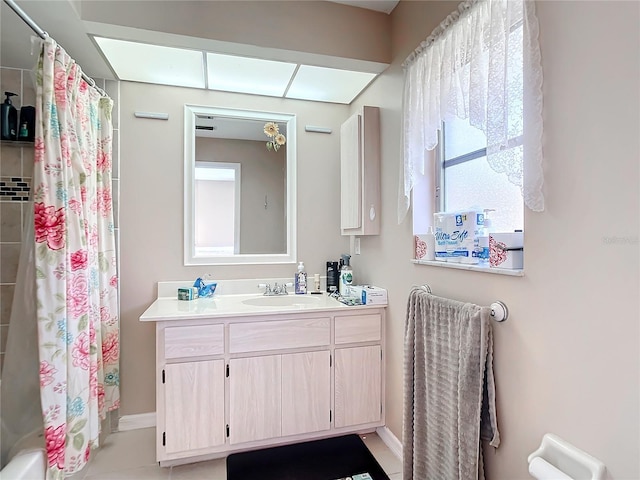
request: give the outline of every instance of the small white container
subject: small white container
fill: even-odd
[[[430,226],[429,231],[425,236],[426,251],[425,256],[425,260],[435,260],[435,234],[432,226]]]

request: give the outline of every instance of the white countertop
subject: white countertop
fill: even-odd
[[[223,317],[241,317],[259,315],[268,315],[348,310],[385,308],[387,305],[366,305],[348,306],[325,294],[287,295],[285,300],[282,296],[266,297],[260,294],[242,294],[220,295],[216,293],[212,298],[200,298],[190,301],[178,300],[174,297],[161,297],[154,301],[146,311],[140,316],[140,321],[161,321]],[[252,305],[251,302],[263,303],[259,305]],[[284,302],[292,302],[289,304],[281,304]],[[276,305],[267,305],[272,302]]]

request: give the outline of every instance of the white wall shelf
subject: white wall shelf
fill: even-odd
[[[425,265],[445,268],[449,268],[463,270],[468,270],[487,273],[511,276],[522,277],[524,276],[524,269],[511,269],[493,268],[469,264],[454,263],[431,260],[420,260],[412,259],[412,263],[420,265]]]

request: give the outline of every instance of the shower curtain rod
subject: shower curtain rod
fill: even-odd
[[[40,28],[15,2],[14,0],[4,0],[5,3],[27,24],[40,38],[44,40],[49,37],[48,33]],[[96,86],[95,80],[94,80],[88,76],[83,72],[82,74],[82,78],[93,87],[99,90],[104,94],[104,92],[100,88]]]

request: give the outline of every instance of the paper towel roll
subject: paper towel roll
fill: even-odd
[[[529,472],[531,476],[539,480],[573,480],[573,479],[540,457],[535,457],[529,464]]]

